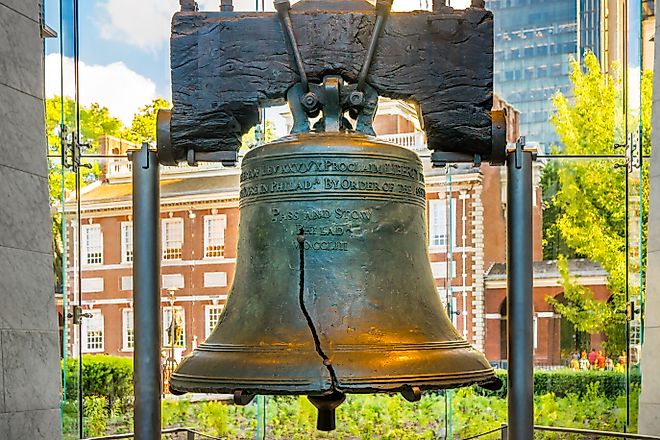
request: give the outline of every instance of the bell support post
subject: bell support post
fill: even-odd
[[[508,326],[507,330],[508,352],[508,439],[513,440],[528,440],[534,438],[533,369],[533,311],[532,196],[532,162],[534,158],[534,151],[525,147],[525,138],[521,137],[513,147],[507,150],[507,295]]]
[[[133,207],[133,233],[134,255],[133,272],[134,300],[134,329],[135,343],[133,356],[135,373],[134,393],[135,399],[134,424],[136,440],[153,440],[161,438],[161,422],[160,343],[161,339],[160,312],[160,211],[159,166],[156,152],[145,142],[139,150],[128,153],[132,163]]]

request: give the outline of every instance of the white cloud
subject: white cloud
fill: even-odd
[[[135,46],[143,50],[152,51],[160,49],[166,45],[169,40],[171,29],[171,18],[180,8],[179,0],[103,0],[99,5],[101,16],[97,18],[100,25],[100,34],[104,39],[118,41]],[[198,0],[200,10],[215,11],[219,10],[220,0]],[[255,4],[254,0],[234,0],[235,11],[244,10],[242,11],[254,10]],[[268,10],[273,10],[272,0],[266,0],[264,4]]]
[[[130,125],[134,114],[139,108],[147,104],[156,97],[156,86],[153,81],[131,70],[122,62],[117,62],[106,65],[90,65],[79,61],[80,99],[81,105],[87,106],[93,103],[97,103],[109,109],[112,115],[122,120],[126,125]],[[60,95],[60,55],[55,53],[47,56],[45,62],[45,87],[46,97]],[[64,57],[64,96],[74,97],[74,68],[73,59]]]

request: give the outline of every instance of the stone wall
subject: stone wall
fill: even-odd
[[[46,145],[44,131],[43,82],[43,47],[39,32],[39,9],[37,0],[0,0],[0,355],[1,372],[0,379],[0,439],[60,439],[59,402],[60,386],[58,338],[53,289],[52,248],[47,181]]]
[[[647,253],[647,268],[644,343],[642,350],[642,393],[640,398],[639,419],[639,433],[647,434],[660,435],[660,372],[657,367],[660,363],[660,191],[660,73],[660,45],[655,45],[655,74],[653,87],[652,146],[653,150],[651,159],[650,180],[650,198]],[[658,30],[660,26],[656,25],[656,39],[660,37]]]

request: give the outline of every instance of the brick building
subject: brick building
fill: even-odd
[[[499,308],[504,297],[501,264],[506,260],[505,249],[505,169],[484,165],[479,169],[468,166],[447,169],[432,168],[414,107],[398,102],[386,101],[381,105],[374,125],[380,137],[418,151],[425,167],[429,255],[439,295],[451,310],[450,316],[460,334],[494,361],[500,361],[500,325],[506,317]],[[217,322],[231,286],[235,266],[238,223],[239,168],[224,168],[217,164],[202,164],[198,167],[163,167],[161,171],[162,285],[163,347],[171,347],[173,338],[177,358],[188,353],[207,337]],[[82,319],[82,352],[131,355],[133,343],[132,314],[132,243],[130,162],[122,159],[104,163],[99,181],[85,187],[80,195],[82,279],[78,290],[74,269],[69,271],[67,300],[77,303],[80,294],[83,311],[92,317]],[[534,188],[534,258],[541,261],[542,209],[538,178],[540,167],[538,163]],[[559,345],[544,342],[537,347],[537,356],[540,363],[556,363],[559,359]],[[539,335],[560,332],[557,324],[544,318],[548,312],[547,305],[536,312]],[[124,154],[131,145],[114,138],[101,138],[101,151]],[[509,109],[510,141],[517,137],[518,113]],[[76,221],[68,222],[69,242],[74,243],[77,236]],[[535,290],[536,301],[545,302],[545,288],[561,289],[555,285]],[[77,335],[69,331],[70,351],[76,353]],[[68,265],[73,268],[74,252],[70,248]],[[68,203],[66,210],[75,213],[76,203]]]

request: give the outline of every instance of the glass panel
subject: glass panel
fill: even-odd
[[[107,401],[99,406],[97,390],[80,389],[80,370],[94,353],[131,357],[134,341],[132,298],[132,235],[130,165],[124,153],[142,141],[154,141],[152,118],[155,108],[167,106],[168,84],[155,84],[142,75],[134,76],[139,94],[118,97],[126,105],[116,114],[104,107],[117,102],[97,91],[122,89],[128,77],[120,75],[97,76],[95,67],[118,63],[111,54],[97,53],[85,37],[99,33],[97,21],[81,19],[81,62],[76,65],[74,0],[46,1],[48,16],[61,16],[58,42],[47,41],[46,70],[47,112],[51,191],[57,270],[61,292],[58,303],[61,320],[63,365],[69,365],[61,406],[66,438],[111,433],[94,425],[97,408],[106,411],[115,431],[131,429],[131,406],[118,410]],[[535,288],[534,344],[537,367],[548,370],[560,367],[621,369],[622,360],[637,363],[636,349],[644,336],[642,316],[631,320],[627,339],[625,333],[625,292],[638,305],[643,299],[648,187],[648,167],[639,151],[649,152],[650,108],[650,76],[640,83],[640,0],[629,0],[627,62],[607,92],[613,96],[602,111],[585,122],[573,143],[562,139],[565,154],[610,155],[614,143],[628,144],[625,160],[552,160],[536,162],[534,210],[534,248],[539,287]],[[461,166],[427,171],[436,189],[429,192],[428,209],[430,259],[439,294],[458,333],[480,350],[498,367],[507,368],[504,225],[506,208],[504,169],[484,166],[478,171]],[[207,337],[219,320],[231,282],[235,258],[237,205],[214,203],[197,206],[167,204],[168,192],[163,190],[163,315],[162,366],[165,383],[173,366]],[[388,428],[406,432],[433,429],[438,436],[469,435],[485,430],[466,422],[460,406],[476,389],[425,395],[419,404],[404,403],[398,396],[350,396],[338,412],[339,434],[369,436]],[[509,98],[537,102],[525,110],[524,119],[529,132],[545,138],[544,149],[561,135],[546,123],[554,108],[549,100],[556,91],[569,92],[567,56],[577,53],[574,23],[562,23],[558,44],[513,48],[505,55],[516,63],[551,56],[557,63],[502,71],[503,58],[496,60],[496,88]],[[208,403],[214,420],[223,420],[246,436],[289,435],[295,430],[314,433],[314,409],[305,398],[260,396],[246,407]],[[245,138],[246,149],[281,134],[281,109],[262,111],[262,124]],[[425,153],[424,136],[417,127],[402,132],[382,134],[383,138]],[[183,404],[168,395],[164,401],[163,424],[169,426],[179,423]],[[186,422],[218,435],[232,435],[210,417],[192,416]],[[186,165],[162,168],[163,188],[184,177],[190,169]],[[169,70],[166,55],[154,55],[154,69]],[[216,164],[201,164],[197,170],[231,173]],[[530,94],[523,87],[524,79],[537,79],[540,85]],[[83,159],[79,168],[71,151],[77,140]],[[548,29],[519,38],[550,39]],[[164,20],[155,33],[169,36],[169,20]],[[504,421],[500,407],[489,422],[495,426]],[[408,8],[430,8],[429,1],[407,3]],[[202,9],[217,9],[217,1],[200,1]],[[626,424],[619,411],[614,419],[618,430]],[[272,2],[255,2],[256,9],[272,8]],[[81,5],[81,15],[89,19],[89,6]],[[450,5],[463,8],[469,2],[456,0]],[[401,426],[402,420],[415,420],[419,425]],[[628,340],[631,350],[622,356],[622,348]],[[477,312],[485,316],[481,327],[476,321]],[[132,117],[140,107],[145,118]],[[74,306],[82,321],[73,320]],[[593,122],[606,121],[603,128]],[[595,348],[594,362],[588,358]]]

